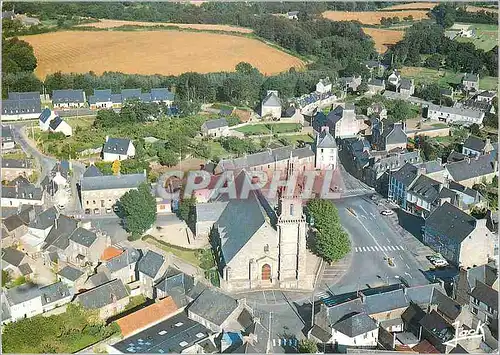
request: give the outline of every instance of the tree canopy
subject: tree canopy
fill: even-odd
[[[299,353],[308,353],[313,354],[317,353],[318,349],[316,342],[313,341],[308,339],[304,339],[300,341],[298,345],[298,349]]]
[[[131,239],[137,239],[156,222],[156,202],[149,186],[145,183],[140,185],[137,190],[134,189],[127,192],[120,198],[119,203],[120,212],[124,220],[126,230],[132,234]]]

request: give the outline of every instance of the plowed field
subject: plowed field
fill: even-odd
[[[373,38],[377,52],[384,53],[388,48],[388,46],[392,45],[400,41],[403,37],[405,31],[389,30],[373,28],[362,28],[365,33]]]
[[[334,21],[358,21],[363,24],[367,24],[371,25],[380,24],[380,20],[384,17],[389,18],[395,17],[399,17],[401,20],[409,15],[413,16],[413,20],[420,20],[428,18],[427,14],[428,12],[424,10],[404,10],[402,11],[377,11],[357,12],[335,11],[327,11],[322,14],[324,18]]]

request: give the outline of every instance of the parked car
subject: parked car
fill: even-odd
[[[384,210],[380,212],[382,213],[381,214],[384,216],[389,216],[394,214],[394,211],[390,210]]]
[[[444,259],[435,259],[434,261],[430,261],[432,262],[434,266],[439,267],[444,267],[448,266],[448,262]]]

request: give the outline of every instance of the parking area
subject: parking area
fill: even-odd
[[[311,293],[303,292],[299,292],[276,290],[261,290],[257,291],[250,291],[235,295],[239,298],[246,298],[246,301],[249,306],[281,306],[295,302],[300,301],[306,300],[311,297]]]

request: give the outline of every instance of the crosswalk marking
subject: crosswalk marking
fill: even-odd
[[[397,251],[404,251],[406,247],[399,245],[395,245],[397,246],[364,246],[354,247],[354,252],[358,253],[361,252],[368,252]]]
[[[272,339],[273,347],[278,346],[298,347],[298,339],[286,338],[278,338],[276,339],[274,338]]]

